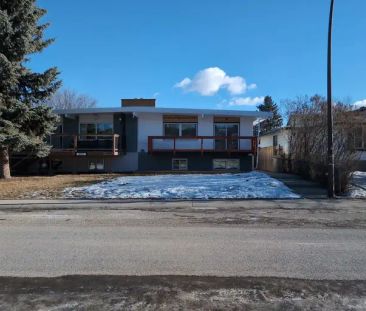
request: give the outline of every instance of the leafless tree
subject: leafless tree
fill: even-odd
[[[88,95],[80,94],[73,90],[67,89],[63,89],[55,94],[46,104],[51,107],[55,109],[64,109],[87,108],[91,108],[96,107],[97,101],[89,96]]]
[[[289,144],[289,157],[291,161],[292,170],[297,173],[309,178],[320,182],[326,184],[327,180],[327,108],[325,98],[318,96],[312,97],[305,97],[287,101],[286,103],[288,123],[290,129],[288,138]],[[354,146],[354,136],[358,125],[357,117],[352,110],[351,106],[337,101],[333,106],[334,112],[334,149],[336,172],[336,191],[339,193],[346,191],[350,181],[351,176],[355,168],[357,158]]]

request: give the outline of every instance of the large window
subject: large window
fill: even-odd
[[[237,123],[215,123],[214,126],[214,132],[215,136],[220,138],[215,139],[215,149],[218,150],[237,150],[239,146],[238,141],[239,140],[234,138],[238,136],[239,136],[239,124]]]
[[[214,159],[213,162],[213,169],[216,170],[239,170],[240,168],[240,160],[238,159]]]
[[[108,139],[112,139],[112,137],[110,136],[95,136],[98,135],[112,135],[113,133],[113,124],[109,123],[80,123],[80,139],[83,140],[87,140],[104,139],[104,140]]]
[[[172,159],[172,170],[188,170],[188,160],[186,159]]]
[[[197,124],[195,123],[164,123],[164,134],[165,136],[186,137],[193,137],[197,136]]]

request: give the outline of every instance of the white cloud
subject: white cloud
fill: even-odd
[[[255,106],[264,102],[264,97],[233,97],[228,103],[229,106]]]
[[[366,107],[366,99],[362,100],[361,100],[354,103],[353,106],[357,109],[361,107]]]
[[[243,94],[248,90],[256,88],[256,84],[252,84],[248,85],[243,77],[237,76],[232,77],[228,75],[221,69],[217,67],[210,67],[200,71],[191,79],[187,77],[182,80],[175,85],[175,87],[180,88],[188,92],[196,92],[204,96],[210,96],[214,95],[221,89],[227,89],[230,94],[235,95]]]

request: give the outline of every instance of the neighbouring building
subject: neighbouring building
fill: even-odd
[[[53,147],[49,157],[33,165],[33,170],[46,169],[54,173],[111,172],[160,171],[222,171],[226,170],[249,171],[253,169],[254,158],[257,141],[253,134],[253,123],[258,117],[265,118],[270,114],[254,111],[244,111],[178,108],[161,108],[155,107],[155,99],[122,99],[122,107],[55,110],[60,115],[61,121],[57,131],[50,140]]]
[[[291,167],[288,157],[290,153],[290,147],[291,127],[288,125],[293,123],[290,120],[286,127],[279,128],[263,133],[259,133],[258,138],[258,168],[265,171],[278,172],[288,171]],[[362,171],[366,171],[366,107],[365,107],[349,112],[350,118],[354,124],[354,132],[349,134],[349,147],[355,151],[355,169]]]
[[[357,125],[355,130],[355,134],[353,136],[353,145],[357,153],[356,157],[357,159],[357,169],[362,171],[366,171],[366,107],[361,107],[352,113],[356,115],[356,119]]]
[[[261,170],[269,171],[274,172],[282,172],[287,170],[286,163],[286,158],[289,153],[289,143],[290,127],[282,127],[268,131],[262,134],[259,134],[258,141],[258,164],[257,168]]]

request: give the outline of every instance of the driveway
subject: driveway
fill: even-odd
[[[325,187],[316,182],[304,179],[300,176],[293,174],[282,173],[264,172],[273,178],[277,179],[283,183],[288,187],[295,193],[299,194],[301,197],[311,199],[327,199],[327,191]]]

